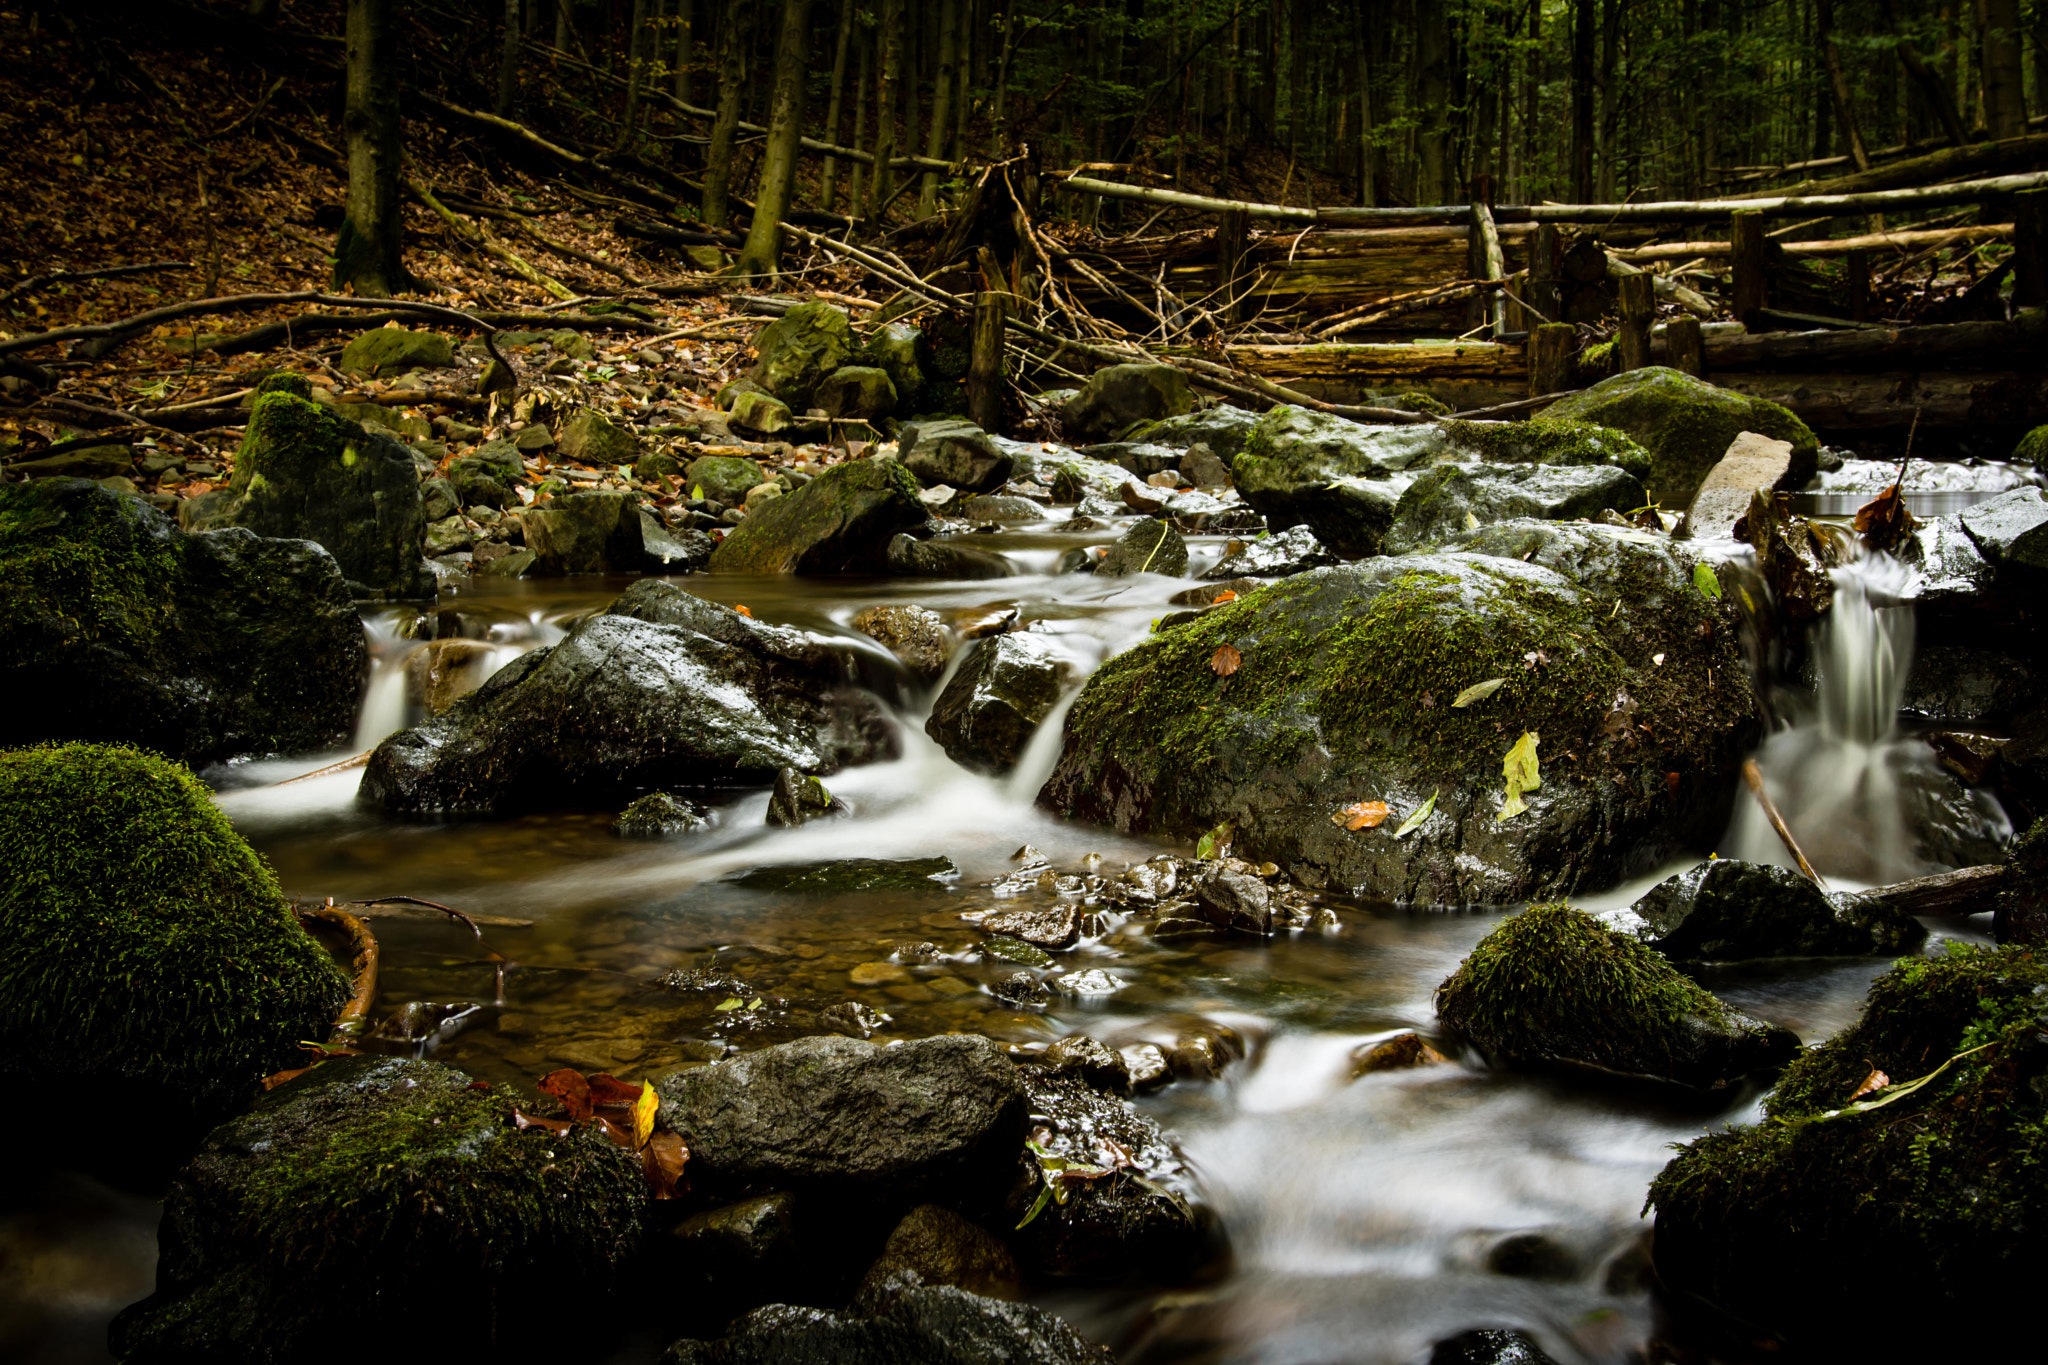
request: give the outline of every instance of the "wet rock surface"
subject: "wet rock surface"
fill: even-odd
[[[1644,506],[1648,499],[1641,484],[1626,471],[1610,466],[1559,467],[1538,465],[1487,466],[1441,465],[1424,472],[1401,496],[1380,548],[1387,554],[1401,554],[1418,547],[1438,544],[1484,525],[1520,518],[1560,521],[1592,518],[1605,509],[1623,513]]]
[[[883,569],[886,547],[897,532],[923,526],[927,518],[915,479],[899,462],[863,461],[834,466],[792,493],[755,509],[718,547],[709,562],[713,572],[827,574]]]
[[[1152,573],[1170,577],[1184,574],[1188,566],[1188,554],[1185,541],[1173,527],[1165,521],[1151,519],[1139,522],[1123,535],[1095,565],[1097,576],[1117,576],[1141,573]]]
[[[147,504],[82,480],[49,479],[0,486],[0,678],[11,696],[36,698],[34,706],[9,706],[0,720],[0,742],[16,744],[45,739],[127,740],[197,765],[254,754],[306,752],[340,744],[349,735],[369,659],[350,591],[333,557],[311,541],[264,539],[244,529],[187,535]]]
[[[899,534],[891,539],[886,548],[886,566],[889,572],[909,577],[938,579],[985,580],[1012,576],[1016,571],[1003,556],[949,539],[923,541],[906,534]]]
[[[637,497],[631,493],[587,492],[557,497],[544,508],[531,509],[522,516],[527,542],[544,572],[566,574],[614,574],[639,572],[648,565]]]
[[[1075,397],[1066,404],[1061,417],[1070,435],[1098,440],[1114,440],[1134,424],[1187,415],[1195,404],[1185,373],[1172,366],[1149,364],[1125,364],[1106,367],[1093,374]]]
[[[695,790],[768,785],[783,767],[814,773],[884,756],[893,748],[890,730],[873,701],[845,691],[844,662],[797,631],[761,624],[656,580],[645,580],[600,614],[580,622],[560,644],[523,655],[442,714],[381,743],[365,771],[362,797],[388,810],[407,813],[490,814],[557,807],[566,801],[600,799],[623,790]]]
[[[899,435],[898,447],[903,464],[926,487],[944,485],[977,493],[990,492],[1002,487],[1015,469],[1015,458],[1000,448],[978,426],[955,418],[909,423]]]
[[[1071,661],[1049,638],[1019,631],[972,642],[935,702],[924,729],[954,761],[979,772],[1000,773],[1013,769],[1039,725],[1061,698],[1076,669]]]
[[[1609,917],[1609,924],[1668,957],[1680,961],[1732,962],[1763,958],[1892,955],[1912,950],[1927,937],[1925,928],[1911,916],[1847,895],[1832,897],[1794,870],[1719,858],[1664,880],[1627,909]]]
[[[943,672],[949,650],[949,639],[939,615],[925,608],[906,605],[884,605],[864,609],[852,620],[854,628],[885,646],[920,682],[933,683]]]
[[[1324,546],[1306,526],[1297,526],[1253,539],[1227,541],[1224,557],[1201,577],[1207,580],[1227,582],[1240,578],[1275,578],[1289,576],[1340,562],[1339,557]]]

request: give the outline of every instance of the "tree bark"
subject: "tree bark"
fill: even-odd
[[[403,263],[400,206],[400,119],[390,26],[391,0],[349,0],[346,19],[346,85],[343,124],[348,170],[344,220],[337,236],[333,282],[336,289],[347,287],[364,296],[386,297],[415,288],[416,282]]]
[[[1976,0],[1976,11],[1981,35],[1984,111],[1987,132],[1994,139],[2020,135],[2026,128],[2022,58],[2021,6],[2019,0]]]
[[[1832,0],[1816,0],[1816,21],[1823,58],[1828,72],[1831,94],[1842,129],[1849,142],[1852,158],[1859,171],[1869,171],[1871,163],[1851,102],[1850,90],[1835,40]]]
[[[643,43],[645,32],[645,0],[633,0],[627,37],[627,86],[625,114],[617,145],[622,151],[633,142],[639,109],[643,75]]]
[[[723,229],[731,222],[729,200],[733,151],[744,98],[743,76],[745,35],[751,24],[754,0],[726,0],[718,32],[719,100],[707,150],[700,214],[701,221],[708,227]]]
[[[859,54],[855,86],[855,101],[849,147],[860,150],[865,128],[874,48],[873,35],[864,27],[858,37]],[[856,218],[862,214],[864,181],[870,161],[854,160],[848,179],[848,205],[850,214]],[[831,211],[831,204],[826,204],[827,211]]]
[[[1415,0],[1415,31],[1416,100],[1418,117],[1416,198],[1421,204],[1445,204],[1451,197],[1451,167],[1454,136],[1450,120],[1450,30],[1443,0]]]
[[[895,103],[896,88],[903,80],[903,18],[904,0],[882,0],[880,33],[877,37],[881,49],[876,91],[877,130],[874,153],[875,159],[866,218],[877,221],[893,195],[894,186],[889,164],[895,153],[896,140]]]
[[[959,58],[960,0],[937,0],[938,24],[935,78],[925,156],[935,159],[942,157],[953,125],[953,107]],[[919,197],[919,218],[931,217],[937,208],[939,173],[928,169],[923,176]]]
[[[1581,204],[1593,199],[1594,90],[1594,43],[1597,0],[1573,0],[1573,20],[1570,83],[1571,92],[1570,182],[1573,199]]]
[[[838,143],[851,36],[856,23],[856,12],[853,0],[841,0],[837,35],[826,117],[825,141]],[[820,207],[827,212],[831,211],[837,188],[838,160],[828,154],[822,170],[819,197]]]
[[[780,33],[776,56],[768,141],[758,196],[748,235],[736,263],[737,274],[772,277],[779,269],[780,225],[790,202],[801,134],[809,49],[809,0],[783,0]]]
[[[1966,146],[1969,138],[1949,86],[1938,72],[1928,65],[1912,41],[1902,33],[1898,0],[1885,0],[1885,10],[1896,41],[1896,52],[1902,65],[1936,115],[1951,143],[1958,148]]]
[[[505,0],[504,13],[504,29],[497,98],[493,110],[500,117],[512,117],[521,39],[520,0]]]
[[[678,101],[687,103],[691,96],[691,67],[695,59],[694,32],[694,0],[677,0],[676,18],[677,22],[672,93]]]

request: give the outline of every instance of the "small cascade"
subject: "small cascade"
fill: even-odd
[[[358,754],[370,749],[406,725],[410,717],[404,661],[415,645],[399,633],[403,623],[410,618],[405,612],[367,615],[364,624],[373,663],[350,748]]]

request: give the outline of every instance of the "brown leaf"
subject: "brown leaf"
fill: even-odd
[[[740,615],[745,617],[752,618],[753,614],[749,608],[743,604],[735,604],[733,610]]]
[[[587,1121],[594,1115],[590,1085],[582,1074],[570,1068],[564,1068],[549,1074],[537,1084],[540,1090],[557,1098],[569,1112],[571,1120],[579,1122]]]
[[[1849,1097],[1849,1102],[1852,1103],[1867,1095],[1886,1088],[1891,1084],[1890,1077],[1880,1070],[1873,1069]]]
[[[1233,646],[1225,642],[1217,648],[1210,660],[1210,667],[1218,676],[1229,677],[1239,670],[1242,660],[1242,654]]]
[[[513,1112],[513,1120],[516,1129],[522,1131],[537,1128],[558,1136],[566,1135],[575,1127],[570,1121],[531,1116],[515,1108]]]
[[[1353,832],[1363,829],[1376,828],[1388,818],[1390,810],[1386,802],[1373,801],[1355,803],[1344,808],[1340,813],[1347,817],[1344,828]]]
[[[641,1152],[643,1172],[657,1200],[677,1198],[679,1186],[687,1188],[683,1175],[690,1153],[680,1136],[672,1132],[656,1132]]]
[[[1854,524],[1855,530],[1872,550],[1891,551],[1920,524],[1906,507],[1899,484],[1893,483],[1857,511]]]
[[[588,1077],[588,1083],[591,1102],[595,1107],[621,1107],[630,1109],[640,1100],[643,1088],[642,1084],[624,1082],[606,1073],[596,1073]]]

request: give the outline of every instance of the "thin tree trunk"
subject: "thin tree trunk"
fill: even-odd
[[[1599,202],[1615,202],[1618,177],[1619,118],[1622,102],[1618,85],[1620,34],[1620,0],[1603,0],[1598,91],[1601,103],[1598,170],[1595,182],[1595,196]]]
[[[617,144],[623,149],[633,141],[640,101],[642,73],[642,42],[645,29],[645,0],[633,0],[627,38],[627,85],[625,115]]]
[[[520,0],[505,0],[504,13],[504,28],[498,88],[494,111],[501,119],[511,116],[516,87],[521,39],[520,12]]]
[[[857,76],[855,82],[855,102],[849,147],[862,151],[874,47],[873,35],[863,26],[858,38],[859,53]],[[849,172],[848,201],[850,212],[857,217],[863,210],[863,190],[867,168],[862,162],[854,161]]]
[[[1434,206],[1451,200],[1451,154],[1453,135],[1450,123],[1450,34],[1444,0],[1418,0],[1415,7],[1416,69],[1415,97],[1420,126],[1418,130],[1416,201]]]
[[[344,219],[337,236],[333,282],[335,288],[352,287],[359,296],[386,297],[415,288],[416,283],[403,263],[400,206],[400,118],[392,36],[390,28],[391,0],[349,0],[345,22],[346,80],[343,125],[348,171]]]
[[[881,48],[876,91],[877,128],[867,217],[878,221],[893,192],[893,178],[889,162],[895,155],[895,90],[902,83],[903,43],[903,0],[882,0],[881,32],[876,36]]]
[[[1832,0],[1816,0],[1817,21],[1823,58],[1826,65],[1837,116],[1849,143],[1852,157],[1859,170],[1869,170],[1870,159],[1851,105],[1850,91],[1834,36]]]
[[[1595,24],[1597,0],[1574,0],[1570,81],[1572,109],[1570,151],[1570,181],[1572,198],[1579,203],[1591,202],[1594,188],[1593,161],[1595,127],[1594,86]]]
[[[691,101],[692,66],[695,60],[694,21],[694,0],[677,0],[677,28],[673,80],[673,93],[677,100],[686,103]]]
[[[841,0],[834,61],[829,92],[824,141],[835,144],[840,143],[840,124],[850,41],[856,21],[855,0]],[[823,164],[819,197],[820,207],[830,213],[835,198],[838,164],[836,157],[827,156]]]
[[[1542,5],[1539,0],[1530,0],[1527,33],[1528,45],[1523,83],[1522,114],[1523,139],[1521,172],[1517,186],[1517,199],[1522,202],[1533,202],[1535,195],[1535,172],[1538,161],[1538,138],[1540,88],[1544,70],[1542,39]]]
[[[1952,144],[1960,148],[1970,141],[1951,90],[1938,71],[1928,64],[1912,42],[1902,31],[1898,0],[1885,0],[1885,9],[1890,26],[1897,40],[1896,52],[1908,75],[1919,88]]]
[[[934,159],[942,158],[952,126],[952,105],[957,77],[960,0],[936,0],[938,11],[936,65],[930,124],[927,136],[925,156]],[[937,209],[939,173],[928,169],[924,174],[919,196],[919,218],[930,217]]]
[[[706,156],[700,219],[708,227],[724,229],[730,223],[729,197],[734,146],[744,98],[744,46],[753,11],[753,0],[726,0],[718,32],[719,98]]]
[[[572,0],[553,0],[555,17],[555,21],[552,46],[559,51],[567,51],[570,45],[570,7]]]
[[[1975,0],[1982,48],[1983,100],[1986,128],[1990,137],[1997,139],[2018,136],[2026,131],[2020,0]]]
[[[783,0],[780,33],[775,60],[774,85],[767,144],[756,205],[749,232],[736,262],[736,274],[772,277],[778,270],[782,221],[790,204],[802,128],[809,55],[809,0]]]

